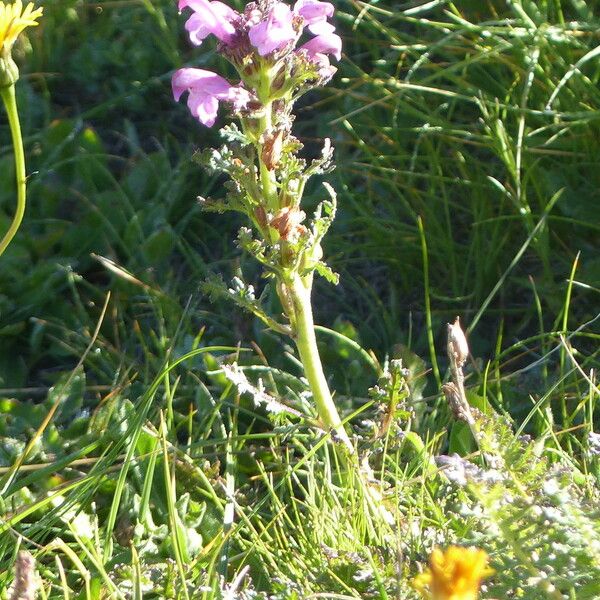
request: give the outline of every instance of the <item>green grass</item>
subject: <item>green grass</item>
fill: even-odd
[[[433,545],[474,544],[487,550],[496,572],[482,598],[597,598],[600,594],[600,464],[592,433],[598,430],[599,171],[598,3],[561,0],[530,2],[339,3],[338,21],[346,51],[332,85],[302,102],[296,126],[310,156],[326,134],[335,143],[337,170],[328,178],[338,192],[339,214],[324,247],[331,266],[342,275],[340,286],[316,285],[316,321],[335,333],[320,330],[323,358],[342,412],[350,421],[361,455],[368,458],[395,524],[386,524],[370,511],[351,473],[344,473],[334,447],[311,426],[313,412],[292,346],[225,301],[210,302],[199,283],[215,272],[228,281],[238,273],[262,290],[258,268],[238,252],[233,241],[240,223],[230,216],[201,213],[195,196],[219,193],[222,185],[190,160],[194,149],[218,143],[217,132],[197,126],[170,97],[169,72],[183,64],[216,65],[209,42],[201,52],[188,49],[174,2],[88,2],[57,0],[46,4],[43,23],[19,50],[24,72],[18,91],[28,156],[29,200],[24,226],[3,258],[0,276],[0,597],[7,597],[17,550],[25,547],[36,557],[43,598],[416,598],[409,581],[424,565]],[[448,411],[437,379],[446,380],[445,325],[458,314],[468,329],[472,358],[467,373],[468,400],[482,411],[480,443]],[[373,368],[373,355],[381,365],[402,357],[408,388],[385,435],[379,435],[390,395]],[[0,225],[8,225],[14,201],[12,156],[6,121],[0,121]],[[272,413],[247,393],[240,396],[220,366],[237,360],[254,388],[259,381],[287,410]],[[443,457],[456,453],[480,469]],[[308,198],[316,203],[323,191],[315,185]],[[266,305],[277,305],[267,289]]]

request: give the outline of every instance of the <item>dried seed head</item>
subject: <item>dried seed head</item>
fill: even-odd
[[[459,368],[463,366],[469,355],[469,349],[467,341],[463,331],[460,325],[459,317],[456,317],[454,324],[448,324],[448,342],[447,349],[449,358],[451,362],[455,362]]]
[[[441,386],[450,409],[455,419],[472,425],[475,421],[471,409],[466,400],[461,394],[459,388],[453,383],[448,383]]]
[[[35,562],[34,558],[27,551],[20,551],[15,562],[15,576],[12,593],[9,600],[34,600],[36,595]]]

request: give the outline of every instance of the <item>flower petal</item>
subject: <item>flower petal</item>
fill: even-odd
[[[296,39],[297,33],[293,27],[293,14],[289,6],[281,2],[277,2],[271,9],[266,19],[263,20],[250,28],[249,33],[249,38],[252,45],[258,49],[259,55],[264,56],[280,48],[291,41]]]
[[[214,13],[224,18],[231,23],[235,18],[240,16],[239,13],[226,4],[217,0],[211,1],[211,6]]]
[[[331,24],[324,20],[318,21],[309,25],[308,28],[313,34],[318,35],[325,35],[333,33],[335,30],[335,26]]]
[[[317,54],[331,54],[339,60],[341,57],[342,39],[336,34],[330,33],[328,34],[318,35],[310,40],[300,48],[308,53],[309,57],[313,57]]]
[[[192,43],[198,45],[211,33],[224,43],[230,42],[236,31],[231,21],[235,19],[238,15],[235,11],[223,3],[216,0],[212,2],[205,0],[180,0],[179,6],[180,10],[185,7],[190,7],[195,11],[186,23],[185,28],[189,32]]]
[[[244,88],[240,86],[231,86],[228,92],[228,96],[225,100],[232,103],[235,110],[239,110],[245,108],[249,102],[251,98],[250,93]]]
[[[200,69],[190,68],[183,68],[175,72],[172,79],[172,86],[174,98],[177,102],[184,92],[189,92],[187,104],[193,116],[197,117],[204,125],[212,126],[216,119],[219,101],[231,102],[236,110],[244,108],[250,100],[250,93],[241,86],[233,86],[224,78],[212,72]]]
[[[190,94],[188,101],[188,106],[193,115],[197,117],[201,123],[210,128],[215,123],[218,110],[218,100],[214,96],[198,94]]]
[[[294,12],[303,17],[307,25],[320,21],[325,20],[333,15],[334,11],[334,5],[328,2],[322,2],[318,0],[298,0],[294,6]]]
[[[200,14],[194,13],[190,17],[185,24],[185,28],[189,34],[190,40],[193,44],[198,46],[211,32],[209,28],[205,26],[205,21]]]
[[[310,58],[316,65],[318,68],[318,73],[323,81],[329,81],[333,76],[336,73],[337,69],[332,66],[326,54],[317,53]]]
[[[191,68],[182,68],[175,72],[172,79],[172,87],[175,100],[179,100],[184,91],[200,91],[215,96],[220,99],[227,99],[231,86],[227,80],[213,72],[201,69]]]

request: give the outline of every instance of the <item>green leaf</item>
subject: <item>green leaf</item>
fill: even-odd
[[[468,425],[463,422],[457,421],[452,424],[450,434],[448,454],[453,454],[455,453],[461,456],[467,455],[477,449],[475,441]]]
[[[62,374],[54,385],[50,389],[45,403],[48,407],[52,406],[56,403],[60,403],[58,415],[56,420],[63,423],[68,423],[80,413],[82,407],[84,394],[86,386],[86,377],[82,365],[72,372]]]
[[[166,260],[172,253],[176,240],[176,236],[170,226],[165,224],[159,229],[151,234],[145,241],[143,245],[143,251],[149,263],[157,263]]]

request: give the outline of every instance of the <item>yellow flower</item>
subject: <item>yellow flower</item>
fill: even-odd
[[[0,89],[14,84],[18,78],[19,74],[18,69],[12,58],[11,53],[13,45],[20,34],[26,27],[38,25],[37,20],[42,14],[43,8],[34,9],[31,2],[23,9],[22,0],[17,0],[12,4],[7,4],[0,0]]]
[[[33,9],[33,3],[30,2],[23,11],[22,0],[17,0],[12,4],[6,4],[0,0],[0,44],[2,53],[10,53],[12,47],[18,36],[26,27],[38,25],[37,20],[42,14],[44,8]]]
[[[482,579],[494,573],[493,569],[488,567],[488,556],[485,551],[475,548],[465,548],[451,545],[445,552],[438,548],[434,549],[430,557],[428,569],[413,580],[413,587],[421,593],[423,597],[432,600],[477,600],[480,586]]]

